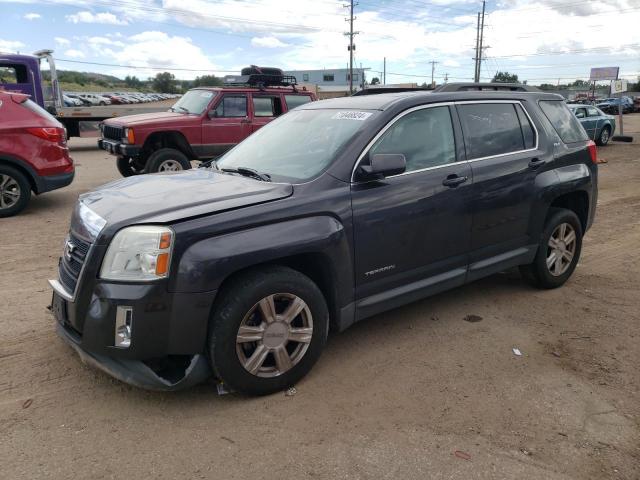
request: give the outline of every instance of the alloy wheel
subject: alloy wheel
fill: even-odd
[[[0,209],[6,209],[11,208],[17,204],[21,195],[21,189],[16,179],[6,174],[0,174]]]
[[[301,361],[308,349],[313,335],[313,320],[311,312],[307,304],[298,296],[287,293],[279,293],[265,297],[253,306],[243,319],[238,330],[236,341],[236,351],[241,364],[251,374],[260,377],[274,377],[284,374]]]
[[[183,168],[179,161],[169,159],[171,160],[166,160],[161,163],[158,168],[159,173],[160,172],[165,171],[179,171],[183,170]]]
[[[602,145],[606,145],[608,143],[610,135],[608,128],[606,128],[602,130],[600,138],[600,142]]]
[[[548,242],[546,262],[547,267],[551,275],[556,276],[562,276],[569,268],[575,255],[577,244],[577,239],[575,229],[568,223],[560,223],[554,230]]]

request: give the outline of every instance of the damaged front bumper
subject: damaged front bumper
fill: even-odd
[[[179,390],[197,385],[213,375],[207,359],[201,354],[192,355],[186,363],[186,369],[184,360],[175,363],[174,369],[154,369],[147,363],[137,360],[120,359],[98,354],[93,354],[82,349],[76,336],[61,324],[57,322],[56,329],[59,336],[76,351],[84,363],[98,369],[123,382],[143,389],[159,391],[170,391]],[[161,372],[165,372],[168,378],[164,378]]]
[[[56,280],[50,280],[53,291],[51,310],[56,320],[56,329],[59,336],[77,352],[83,361],[130,385],[151,390],[169,391],[187,388],[203,381],[212,376],[210,365],[205,355],[208,320],[215,292],[195,293],[170,293],[163,282],[145,285],[121,284],[99,281],[81,285],[76,295],[72,295]],[[131,312],[129,331],[129,343],[124,347],[118,344],[118,312],[124,309]]]

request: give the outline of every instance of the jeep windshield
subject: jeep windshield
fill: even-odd
[[[294,183],[311,179],[324,170],[336,157],[339,152],[358,132],[374,113],[369,111],[334,110],[311,109],[313,110],[295,110],[267,124],[231,150],[215,163],[219,170],[249,168],[270,177],[272,181],[289,182]]]
[[[190,90],[183,95],[171,108],[170,110],[176,112],[188,114],[195,114],[199,115],[203,113],[206,108],[216,94],[216,92],[205,90]]]

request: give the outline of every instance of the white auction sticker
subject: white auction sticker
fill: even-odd
[[[371,112],[353,111],[342,111],[335,114],[331,119],[343,119],[352,120],[363,121],[370,117],[372,114]]]
[[[205,92],[201,92],[200,96],[204,98],[210,98],[214,95],[213,94],[212,92],[204,91]]]

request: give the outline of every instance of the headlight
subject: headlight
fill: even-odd
[[[104,279],[122,281],[150,281],[168,277],[174,233],[170,228],[161,226],[134,226],[125,228],[116,234],[109,246],[101,268],[100,277]]]

